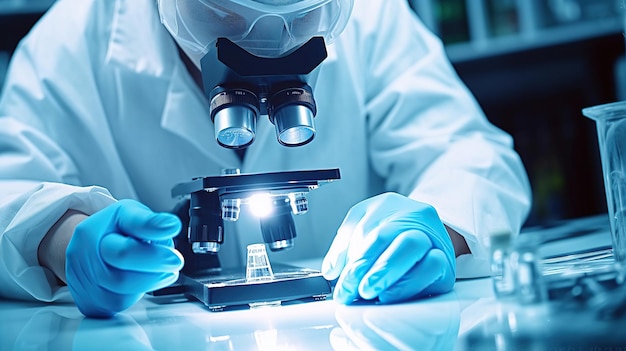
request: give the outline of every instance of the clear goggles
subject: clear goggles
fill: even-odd
[[[228,38],[252,54],[269,58],[282,56],[294,50],[315,36],[324,37],[326,44],[331,43],[345,28],[353,6],[353,0],[278,0],[274,1],[262,0],[157,0],[161,21],[182,48],[197,66],[202,58],[219,37]]]

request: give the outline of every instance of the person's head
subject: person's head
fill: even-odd
[[[252,54],[263,57],[278,57],[290,52],[316,36],[322,36],[328,44],[336,38],[346,25],[354,0],[157,0],[162,23],[198,68],[201,59],[219,37],[228,38]]]

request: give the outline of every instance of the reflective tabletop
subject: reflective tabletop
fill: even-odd
[[[44,304],[0,300],[0,350],[305,350],[626,350],[626,336],[622,331],[626,323],[623,311],[616,311],[608,317],[587,301],[573,298],[529,304],[495,298],[491,278],[458,280],[454,290],[448,294],[406,303],[387,305],[365,302],[347,306],[329,300],[223,312],[211,312],[202,303],[172,296],[164,297],[147,296],[133,307],[111,319],[85,319],[73,304]],[[606,295],[604,299],[624,299],[623,289],[618,295]],[[590,237],[591,241],[597,243],[597,237]],[[581,244],[577,241],[575,249],[579,249]]]
[[[169,298],[147,296],[135,306],[111,319],[105,320],[83,318],[74,305],[47,305],[9,301],[0,301],[0,313],[2,321],[0,329],[0,350],[58,349],[63,350],[113,350],[364,350],[413,349],[434,350],[454,350],[461,330],[466,329],[477,321],[474,316],[461,322],[462,311],[475,303],[489,307],[491,300],[489,279],[460,282],[454,292],[437,297],[410,303],[390,305],[363,304],[348,306],[338,304],[331,300],[293,304],[285,306],[223,312],[209,312],[202,303],[189,301],[174,301]],[[481,308],[475,311],[481,315],[488,312]]]

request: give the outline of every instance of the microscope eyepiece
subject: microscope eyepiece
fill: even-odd
[[[305,145],[314,139],[316,132],[314,121],[317,111],[312,89],[318,77],[320,64],[328,57],[324,37],[315,36],[291,52],[278,57],[265,57],[254,55],[227,38],[218,38],[216,42],[200,61],[203,89],[210,103],[210,114],[215,130],[215,138],[222,147],[233,149],[246,148],[255,140],[257,117],[267,116],[275,128],[278,142],[283,146],[294,147]]]
[[[247,147],[253,142],[256,134],[256,123],[259,112],[259,101],[257,97],[253,92],[243,89],[228,89],[218,92],[211,100],[211,118],[214,124],[215,136],[218,143],[224,147],[234,149]]]
[[[301,146],[306,144],[313,140],[316,132],[314,125],[314,118],[316,114],[316,107],[311,88],[307,84],[302,87],[284,89],[274,94],[269,100],[269,107],[268,109],[270,121],[275,125],[276,133],[279,143],[285,146]]]

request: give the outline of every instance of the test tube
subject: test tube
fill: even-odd
[[[265,244],[252,244],[247,246],[247,254],[246,277],[246,282],[270,281],[273,280],[273,273],[266,249]]]

